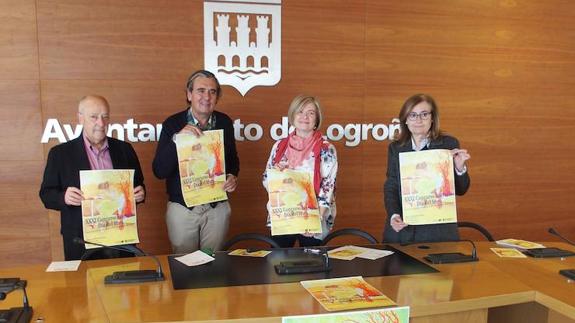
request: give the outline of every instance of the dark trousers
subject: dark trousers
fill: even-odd
[[[294,234],[290,235],[284,235],[272,236],[272,238],[280,247],[285,248],[289,248],[294,247],[296,241],[299,241],[299,247],[305,247],[318,246],[321,244],[321,240],[299,234]]]

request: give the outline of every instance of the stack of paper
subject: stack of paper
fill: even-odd
[[[516,239],[502,239],[504,240],[500,240],[496,241],[497,244],[506,247],[508,247],[520,249],[530,249],[541,248],[545,248],[545,246],[544,245],[528,241]]]
[[[345,260],[351,260],[357,257],[360,258],[374,260],[393,254],[393,251],[361,247],[348,245],[341,247],[328,251],[328,254],[330,258]]]
[[[216,259],[206,254],[200,250],[196,251],[180,257],[174,258],[175,259],[188,266],[196,266],[211,262],[212,261]]]

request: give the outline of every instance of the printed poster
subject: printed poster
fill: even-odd
[[[406,224],[413,225],[419,225],[457,222],[455,190],[455,184],[453,159],[448,149],[434,149],[415,152],[407,152],[399,154],[403,219]]]
[[[268,183],[268,189],[270,213],[271,225],[271,235],[278,235],[312,233],[322,233],[318,202],[315,195],[314,186],[310,175],[304,171],[267,169]]]
[[[496,240],[496,244],[506,247],[516,248],[521,249],[530,249],[545,248],[545,246],[541,244],[529,241],[517,239],[513,239],[509,238],[509,239]]]
[[[108,169],[110,170],[80,170],[80,183],[84,198],[82,202],[82,221],[84,240],[107,245],[116,245],[133,244],[139,242],[137,227],[136,205],[133,184],[134,170]],[[86,244],[86,249],[100,248],[96,245]]]
[[[517,249],[509,248],[490,248],[491,250],[492,251],[500,257],[509,258],[526,258],[527,256],[518,250]]]
[[[395,304],[391,299],[386,296],[369,284],[360,276],[350,277],[318,280],[304,281],[300,282],[306,290],[328,311],[352,310],[353,309],[390,306]]]
[[[371,310],[320,314],[283,317],[282,319],[282,323],[346,323],[357,322],[380,323],[409,323],[409,307],[405,306],[406,307],[399,307]]]
[[[197,137],[190,134],[180,134],[176,135],[176,142],[182,193],[185,202],[188,207],[225,200],[227,200],[227,195],[223,188],[226,178],[223,129],[218,130],[204,131],[202,136]]]

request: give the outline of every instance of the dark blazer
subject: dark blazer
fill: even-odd
[[[403,229],[399,232],[395,232],[391,226],[390,219],[393,214],[397,214],[402,215],[402,209],[400,183],[399,153],[413,151],[411,141],[402,147],[398,142],[391,142],[388,147],[387,179],[384,185],[384,199],[387,216],[384,234],[383,241],[391,243],[429,242],[434,241],[452,241],[459,240],[459,236],[457,227],[457,223],[438,224],[426,225],[410,225]],[[430,142],[428,149],[447,149],[449,150],[460,147],[457,139],[450,136],[444,135]],[[470,180],[469,173],[467,172],[460,176],[455,173],[455,187],[456,195],[462,195],[466,193],[470,185]]]
[[[188,108],[167,118],[162,125],[162,129],[152,166],[155,176],[160,179],[166,179],[166,189],[169,196],[169,201],[179,203],[185,207],[186,205],[182,196],[176,146],[172,139],[173,135],[179,132],[187,123],[187,118]],[[224,129],[224,149],[226,174],[232,174],[238,176],[240,166],[235,141],[233,123],[231,119],[226,114],[213,110],[213,114],[216,118],[215,129]]]
[[[73,243],[73,238],[83,236],[81,213],[81,206],[69,206],[64,203],[64,195],[67,188],[72,187],[80,188],[79,170],[91,170],[90,163],[86,152],[82,134],[77,138],[54,147],[49,152],[39,195],[46,208],[61,211],[61,234],[63,235],[65,256],[67,260],[80,259],[85,250],[83,245]],[[128,143],[109,137],[108,138],[109,151],[114,169],[135,169],[134,186],[144,186],[144,179],[138,158],[132,146]]]

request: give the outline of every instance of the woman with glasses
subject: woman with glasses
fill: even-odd
[[[314,96],[299,95],[292,100],[288,112],[289,123],[296,129],[288,137],[276,142],[272,148],[263,177],[263,185],[268,191],[268,169],[275,169],[281,170],[289,169],[308,173],[311,181],[310,189],[314,189],[317,200],[313,204],[318,206],[320,215],[322,232],[313,234],[304,232],[297,234],[277,235],[272,237],[282,248],[293,247],[298,240],[300,247],[313,246],[318,246],[334,225],[334,221],[336,216],[335,187],[338,165],[335,147],[324,138],[319,130],[322,119],[321,107],[319,102]],[[270,205],[268,202],[268,218],[267,223],[270,227]]]
[[[403,152],[408,152],[432,149],[449,149],[453,157],[455,176],[455,195],[464,195],[470,186],[470,178],[467,170],[466,161],[471,158],[466,149],[460,149],[458,140],[442,132],[439,125],[439,112],[436,104],[431,96],[424,94],[416,94],[407,99],[400,111],[400,132],[388,146],[387,178],[384,187],[384,198],[386,211],[388,216],[386,222],[383,241],[393,243],[429,242],[436,241],[450,241],[459,240],[457,223],[418,225],[409,226],[403,222],[401,196],[399,154]]]

